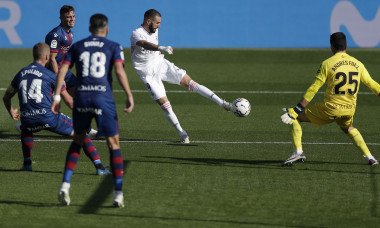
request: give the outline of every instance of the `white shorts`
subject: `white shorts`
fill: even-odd
[[[165,88],[162,82],[163,81],[173,84],[179,85],[183,77],[186,73],[186,71],[177,67],[172,63],[165,59],[162,60],[164,61],[160,61],[159,66],[157,66],[156,71],[148,75],[140,75],[140,77],[146,87],[149,91],[152,99],[157,100],[161,98],[166,96]]]

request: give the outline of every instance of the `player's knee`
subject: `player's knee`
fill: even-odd
[[[189,75],[185,74],[180,82],[180,85],[186,88],[189,88],[189,84],[192,79],[191,79]]]

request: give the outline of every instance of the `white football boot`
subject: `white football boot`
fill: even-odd
[[[224,100],[223,101],[223,105],[222,105],[225,110],[227,111],[231,111],[232,109],[232,104]]]
[[[366,158],[368,165],[372,166],[377,165],[380,163],[372,156],[369,157],[366,157]]]
[[[292,166],[294,162],[298,161],[303,162],[305,161],[306,157],[304,153],[302,152],[304,151],[294,151],[292,155],[285,161],[283,162],[281,166]]]
[[[190,143],[189,137],[186,131],[184,130],[183,130],[180,136],[180,142],[183,143],[187,144]]]
[[[124,206],[124,201],[123,192],[121,191],[114,191],[113,207],[118,208],[123,208]]]
[[[90,138],[91,139],[97,136],[98,131],[92,128],[91,129],[89,133],[88,131],[88,135]]]
[[[63,205],[67,205],[66,206],[70,205],[70,200],[69,193],[70,183],[64,182],[62,182],[59,192],[58,197],[59,202]]]

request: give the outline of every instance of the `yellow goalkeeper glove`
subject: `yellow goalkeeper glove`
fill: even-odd
[[[304,112],[304,108],[301,104],[297,104],[297,106],[293,108],[283,108],[282,110],[285,112],[281,117],[282,122],[286,124],[293,124],[293,123],[297,118],[299,114]]]

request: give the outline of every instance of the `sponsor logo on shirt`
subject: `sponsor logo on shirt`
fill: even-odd
[[[46,109],[44,108],[42,109],[36,109],[32,110],[24,111],[21,112],[21,116],[24,117],[31,116],[42,115],[46,114]]]
[[[97,115],[102,115],[102,109],[99,109],[91,107],[77,107],[76,110],[81,113],[93,113]]]
[[[35,127],[27,128],[27,130],[32,132],[35,131],[41,130],[46,128],[50,128],[49,124],[44,124],[46,125],[43,125]]]
[[[78,91],[95,91],[106,92],[106,86],[100,85],[81,85],[78,89]]]

